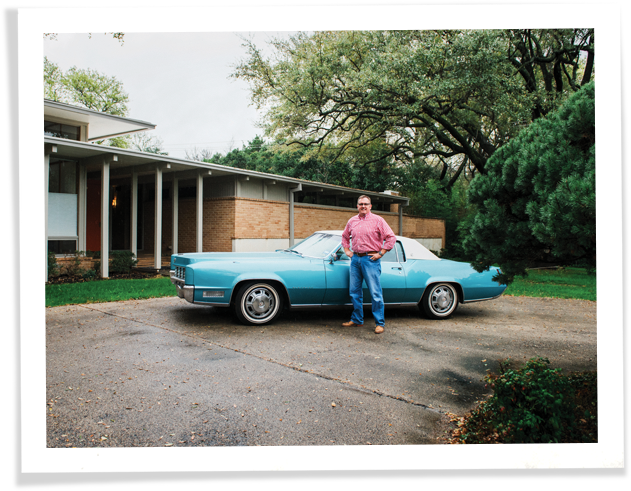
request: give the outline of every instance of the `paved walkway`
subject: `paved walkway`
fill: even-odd
[[[345,329],[340,326],[349,312],[335,311],[287,313],[269,327],[240,326],[228,310],[192,305],[177,298],[47,308],[47,446],[52,447],[303,445],[399,445],[439,443],[447,413],[464,414],[489,392],[482,379],[487,369],[497,370],[498,361],[507,357],[520,361],[536,356],[548,356],[553,366],[575,371],[596,368],[596,302],[502,297],[497,300],[463,306],[450,320],[430,321],[420,317],[416,309],[386,310],[386,333],[376,336],[370,327]]]

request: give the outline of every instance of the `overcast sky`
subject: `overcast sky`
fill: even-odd
[[[126,33],[122,45],[110,35],[94,34],[59,34],[55,40],[44,40],[44,54],[64,71],[73,66],[83,69],[89,68],[117,78],[129,95],[128,117],[156,124],[156,129],[149,132],[163,140],[163,147],[171,156],[184,158],[186,150],[207,148],[214,152],[224,153],[233,148],[240,148],[263,131],[255,126],[260,117],[250,102],[247,82],[229,78],[235,64],[246,55],[241,37],[253,36],[257,43],[262,45],[273,36],[288,34],[267,32],[247,33]]]
[[[608,435],[619,435],[623,399],[622,312],[621,91],[620,78],[621,16],[620,3],[580,4],[547,4],[370,6],[242,7],[39,8],[17,9],[18,56],[20,244],[20,302],[27,307],[20,310],[20,405],[22,412],[22,470],[53,472],[93,471],[293,469],[414,469],[548,467],[599,467],[618,462],[622,438],[608,439]],[[245,54],[235,33],[255,33],[256,43],[263,43],[270,32],[359,29],[557,28],[596,27],[596,124],[597,154],[598,292],[604,308],[598,308],[599,441],[598,445],[491,445],[480,448],[445,448],[455,446],[352,447],[301,448],[269,447],[262,449],[194,449],[158,449],[141,459],[136,449],[74,450],[69,460],[63,450],[45,449],[46,421],[42,412],[46,383],[45,308],[43,277],[45,264],[44,199],[46,187],[41,151],[42,97],[42,64],[44,53],[64,70],[70,67],[89,68],[120,79],[130,97],[129,116],[158,125],[155,132],[173,157],[183,157],[186,149],[194,146],[225,152],[230,146],[238,148],[262,131],[254,126],[259,116],[250,106],[246,84],[228,79],[232,66]],[[125,32],[124,46],[102,32]],[[44,32],[59,32],[58,41],[42,40]]]

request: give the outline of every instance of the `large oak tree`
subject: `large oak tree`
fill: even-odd
[[[273,55],[265,57],[261,48],[246,39],[247,57],[237,65],[233,76],[250,82],[253,105],[266,112],[262,124],[268,136],[289,146],[300,146],[328,161],[346,160],[359,167],[380,162],[408,165],[419,162],[438,166],[442,180],[449,176],[451,185],[467,167],[474,173],[484,173],[487,160],[499,148],[534,120],[559,107],[560,103],[592,78],[594,68],[594,32],[589,29],[559,30],[389,31],[346,31],[303,33],[272,41]]]
[[[91,69],[80,69],[73,66],[65,72],[44,56],[44,98],[118,116],[127,116],[129,96],[125,91],[122,83],[115,77],[111,77]],[[98,142],[121,148],[129,148],[131,144],[130,136],[112,138]]]

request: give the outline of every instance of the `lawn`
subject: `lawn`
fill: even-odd
[[[506,295],[536,297],[549,297],[567,299],[578,299],[596,301],[596,274],[590,274],[580,268],[561,268],[553,269],[530,270],[525,278],[517,277],[504,293]]]
[[[74,304],[93,303],[164,297],[177,295],[176,289],[168,277],[158,277],[156,278],[134,279],[114,279],[76,283],[46,285],[46,306],[50,307]]]
[[[167,277],[140,279],[114,279],[77,283],[46,285],[46,306],[50,307],[73,304],[92,303],[175,296],[177,294],[175,288]],[[596,275],[587,273],[584,269],[574,268],[562,268],[558,269],[531,270],[526,278],[518,278],[506,290],[505,295],[537,297],[549,297],[571,299],[596,300]]]

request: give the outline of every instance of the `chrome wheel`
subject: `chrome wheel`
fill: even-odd
[[[236,314],[241,321],[246,324],[265,324],[272,321],[281,310],[282,300],[275,288],[269,284],[263,283],[255,283],[242,286],[239,292],[236,305]]]
[[[439,283],[441,284],[431,285],[426,291],[421,302],[423,311],[431,318],[438,319],[447,317],[455,311],[458,304],[458,295],[454,286],[447,283]]]

